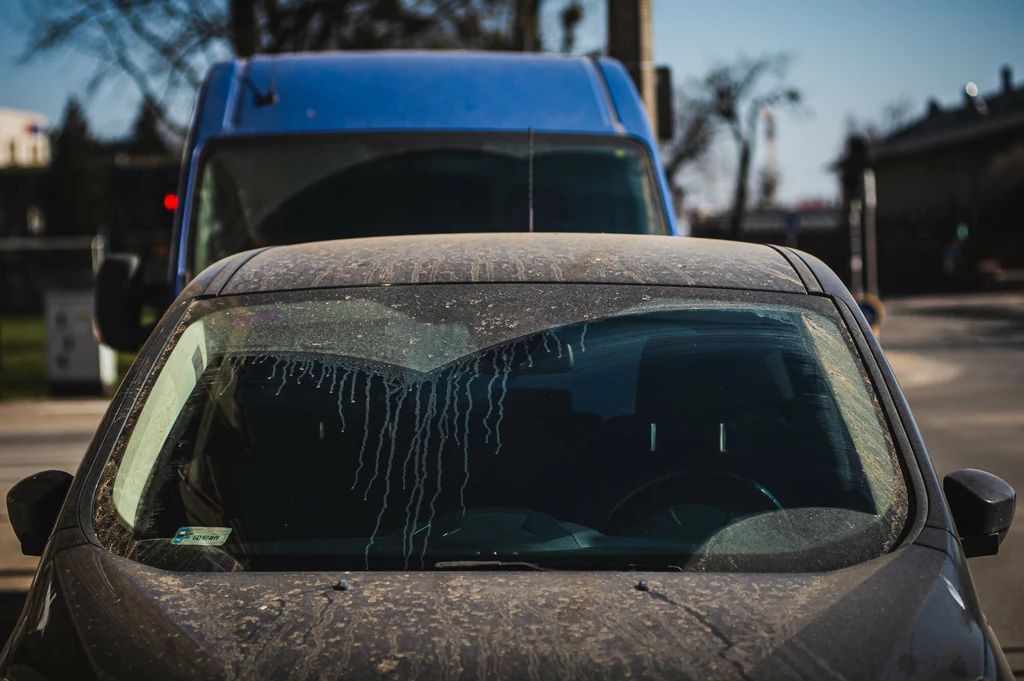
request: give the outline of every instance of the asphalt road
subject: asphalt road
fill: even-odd
[[[1024,294],[1003,294],[996,296],[962,296],[919,298],[888,301],[889,317],[881,333],[882,342],[905,391],[940,476],[959,468],[980,468],[998,474],[1024,494]],[[74,473],[105,405],[99,401],[0,405],[0,485],[4,491],[29,473],[53,467]],[[1017,524],[1011,530],[998,556],[972,559],[970,565],[984,609],[1014,669],[1024,670],[1024,567],[1024,509]],[[17,613],[19,606],[13,592],[27,587],[36,561],[21,555],[3,508],[0,512],[0,638],[6,626],[5,617]]]
[[[100,400],[74,401],[0,404],[0,489],[4,500],[9,489],[20,480],[33,473],[49,469],[57,469],[75,473],[107,403]],[[10,591],[26,587],[34,571],[36,560],[22,555],[8,520],[5,502],[0,507],[0,591]]]
[[[5,500],[9,488],[25,477],[41,470],[56,469],[75,473],[106,406],[105,400],[0,404],[0,490]],[[21,611],[25,592],[30,584],[38,559],[22,555],[19,544],[9,523],[5,503],[0,503],[0,642],[6,640]]]
[[[881,342],[903,386],[939,476],[961,468],[979,468],[1001,476],[1024,495],[1024,294],[1000,294],[908,299],[888,302],[889,319],[881,331]],[[1022,507],[997,556],[974,558],[968,562],[985,612],[1014,670],[1024,670],[1024,543],[1024,511]]]

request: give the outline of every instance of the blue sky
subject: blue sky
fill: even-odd
[[[879,119],[884,105],[905,97],[914,105],[914,114],[922,112],[930,96],[949,106],[961,101],[965,82],[976,81],[983,94],[999,88],[999,69],[1004,63],[1015,67],[1015,82],[1024,85],[1024,3],[1019,0],[922,0],[835,2],[784,0],[654,0],[655,61],[672,66],[677,85],[699,77],[714,65],[738,57],[785,51],[795,57],[787,80],[804,91],[810,111],[800,116],[782,116],[778,123],[777,157],[782,173],[781,200],[835,196],[835,182],[825,167],[838,154],[848,118]],[[113,81],[88,97],[84,89],[95,65],[77,54],[57,54],[21,67],[15,61],[23,45],[19,0],[0,0],[0,105],[39,111],[56,121],[69,94],[82,94],[93,126],[103,136],[121,135],[131,123],[138,101],[132,85],[124,80]],[[724,137],[706,164],[687,179],[694,199],[703,205],[728,201],[734,152]],[[584,52],[603,47],[605,29],[603,0],[589,0],[577,47]],[[558,45],[557,23],[552,12],[545,22],[552,48]]]

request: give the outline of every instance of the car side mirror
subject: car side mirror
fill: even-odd
[[[142,308],[145,300],[141,278],[140,257],[128,254],[112,254],[103,260],[97,271],[94,299],[94,332],[100,342],[120,351],[136,353],[148,335],[141,322]]]
[[[68,472],[54,470],[47,470],[25,478],[11,488],[7,496],[8,516],[22,549],[23,555],[40,556],[53,529],[73,478]]]
[[[968,558],[978,556],[995,555],[1013,520],[1015,512],[1015,490],[1007,483],[994,475],[979,470],[966,469],[952,472],[943,479],[943,490],[961,540],[965,554]]]

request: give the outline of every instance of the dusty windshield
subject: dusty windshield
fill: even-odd
[[[528,231],[531,181],[532,176],[534,230],[539,231],[667,234],[647,150],[639,142],[617,137],[534,135],[531,158],[530,135],[525,131],[521,134],[371,134],[336,138],[305,138],[225,144],[208,153],[202,170],[192,237],[192,272],[197,272],[224,256],[258,246],[339,238],[411,234]]]
[[[893,546],[907,516],[907,493],[888,430],[832,303],[804,296],[762,295],[756,303],[679,288],[518,284],[391,287],[259,295],[196,302],[123,434],[101,484],[94,512],[97,534],[113,551],[159,567],[200,570],[434,569],[459,561],[516,561],[548,567],[624,568],[633,565],[700,570],[807,571],[839,567],[881,555]]]

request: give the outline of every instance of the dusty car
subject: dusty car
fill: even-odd
[[[9,517],[26,553],[43,555],[26,606],[0,662],[5,679],[668,678],[735,679],[1010,678],[1010,671],[978,604],[965,558],[995,553],[1012,520],[1016,495],[1004,481],[981,471],[958,471],[940,485],[891,368],[851,296],[831,271],[811,256],[784,248],[684,238],[621,235],[493,234],[388,237],[282,246],[239,254],[211,266],[187,287],[161,320],[115,397],[76,476],[48,470],[23,481],[8,496]]]

